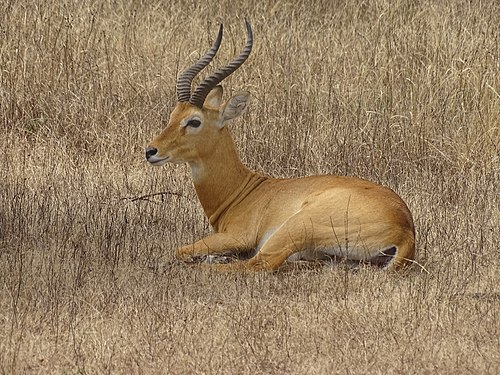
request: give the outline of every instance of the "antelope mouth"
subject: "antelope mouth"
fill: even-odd
[[[147,161],[152,165],[157,166],[161,166],[169,162],[170,158],[169,156],[163,157],[161,157],[154,155],[149,157],[148,156]]]

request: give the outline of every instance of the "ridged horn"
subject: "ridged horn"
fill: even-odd
[[[247,41],[245,46],[238,57],[234,58],[229,64],[219,69],[214,73],[200,83],[196,88],[189,101],[192,104],[202,109],[205,100],[210,91],[223,80],[239,68],[246,60],[250,54],[253,44],[253,34],[251,26],[248,20],[245,17],[245,22],[247,30]]]
[[[220,46],[222,38],[223,32],[223,26],[221,23],[219,30],[217,38],[212,48],[208,51],[194,64],[182,72],[177,81],[177,94],[179,102],[185,102],[190,101],[191,95],[191,86],[193,78],[204,68],[211,62],[218,50]]]

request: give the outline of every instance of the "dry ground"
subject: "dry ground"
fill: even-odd
[[[5,1],[0,4],[0,273],[0,374],[152,374],[263,374],[280,373],[313,374],[341,373],[500,374],[499,198],[500,44],[499,1],[278,1],[274,3],[246,1]],[[211,44],[221,20],[227,25],[224,43],[215,64],[222,64],[244,45],[243,14],[252,19],[256,44],[248,63],[226,82],[226,90],[250,89],[255,99],[247,115],[231,125],[243,159],[249,166],[276,176],[296,176],[317,173],[356,175],[391,186],[408,202],[416,221],[419,265],[404,275],[389,274],[367,267],[354,272],[341,265],[275,274],[223,275],[175,263],[173,249],[210,232],[185,167],[152,168],[143,161],[143,147],[160,129],[175,100],[175,81],[178,71],[196,59]]]

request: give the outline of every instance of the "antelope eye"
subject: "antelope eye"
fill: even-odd
[[[187,126],[194,127],[192,128],[197,128],[201,125],[201,121],[197,119],[192,119],[187,122]]]

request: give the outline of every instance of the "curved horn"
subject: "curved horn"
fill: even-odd
[[[217,38],[214,44],[211,49],[194,64],[182,72],[177,81],[177,94],[179,102],[185,102],[190,100],[191,94],[191,84],[194,77],[205,67],[209,64],[217,52],[220,46],[222,38],[223,30],[223,26],[221,23],[219,30]]]
[[[248,20],[245,17],[245,22],[247,30],[247,41],[245,46],[238,57],[234,59],[228,64],[218,70],[198,85],[190,99],[189,102],[197,107],[202,108],[205,100],[208,94],[214,87],[240,67],[248,57],[252,49],[253,43],[253,34],[251,26]]]

